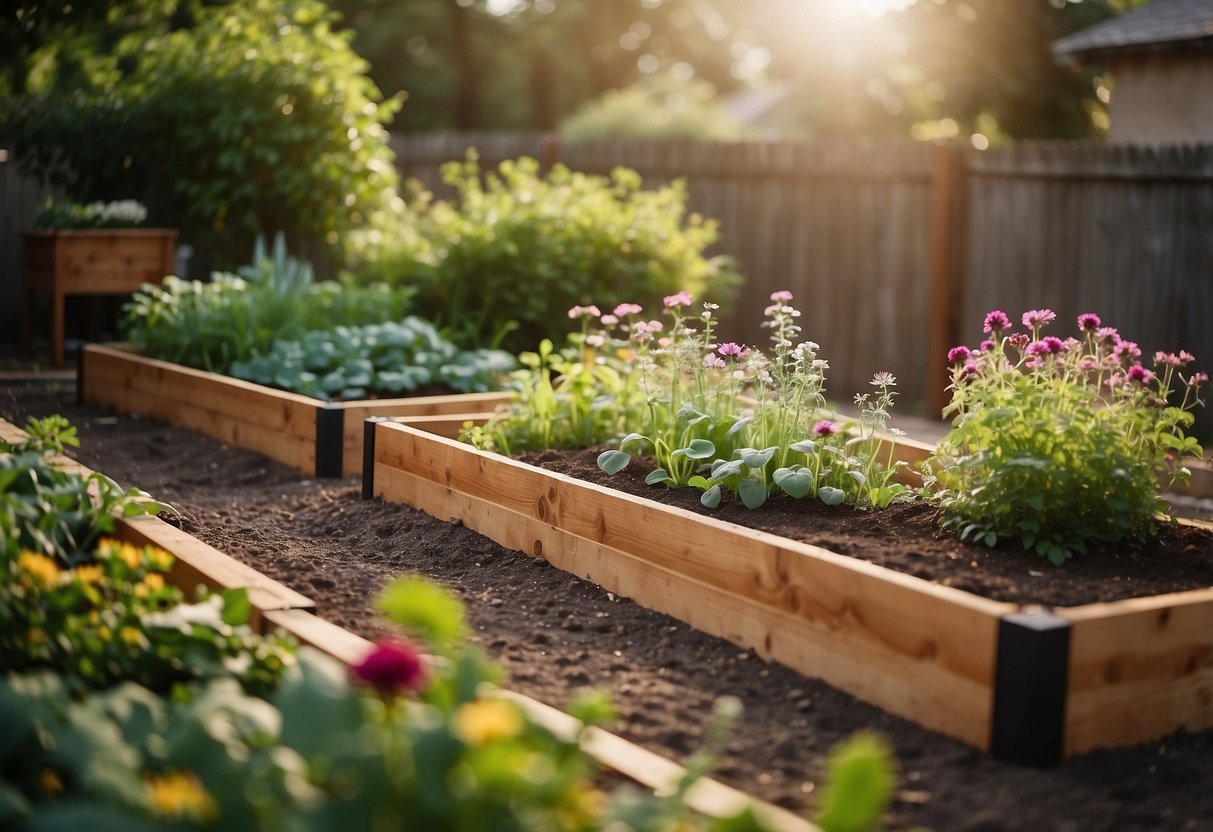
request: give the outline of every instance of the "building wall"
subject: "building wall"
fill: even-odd
[[[1111,123],[1108,142],[1123,144],[1205,144],[1213,142],[1213,51],[1199,53],[1160,52],[1125,55],[1111,61],[1110,66],[1114,84],[1110,108]]]

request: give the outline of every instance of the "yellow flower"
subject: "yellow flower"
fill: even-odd
[[[127,625],[122,627],[119,633],[119,637],[124,641],[130,644],[136,645],[147,644],[142,632],[138,629],[132,626]]]
[[[129,543],[123,542],[120,549],[119,555],[130,569],[137,569],[143,562],[143,556],[139,549]]]
[[[155,547],[148,546],[145,550],[145,555],[150,565],[158,571],[166,571],[170,570],[173,564],[174,560],[173,556],[165,550]]]
[[[152,590],[160,590],[164,588],[164,579],[162,575],[157,573],[145,575],[143,582]]]
[[[24,549],[20,554],[18,560],[18,568],[30,578],[32,584],[44,588],[50,588],[58,582],[61,572],[54,560],[46,556]]]
[[[585,783],[573,783],[561,796],[556,811],[563,828],[576,829],[590,827],[595,819],[601,816],[607,803],[602,792]]]
[[[102,582],[103,576],[103,571],[100,565],[92,564],[77,567],[73,572],[73,578],[78,582],[82,584],[94,584]]]
[[[112,636],[112,630],[107,626],[102,625],[98,630],[98,637],[103,642],[108,642]]]
[[[56,795],[64,791],[64,785],[58,774],[53,769],[47,768],[43,768],[39,776],[39,784],[43,793],[49,795]]]
[[[516,706],[502,699],[485,699],[463,704],[455,713],[452,720],[452,729],[454,734],[468,744],[476,746],[515,736],[522,730],[524,722],[520,713]]]
[[[173,818],[189,818],[205,822],[213,820],[218,814],[218,808],[214,800],[191,771],[171,772],[163,776],[147,775],[146,785],[153,807],[162,816]]]

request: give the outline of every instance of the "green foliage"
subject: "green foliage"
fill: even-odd
[[[0,442],[0,553],[10,560],[16,558],[20,549],[34,550],[55,558],[59,563],[70,565],[88,559],[97,540],[115,529],[117,516],[136,516],[157,513],[163,507],[136,489],[123,490],[110,479],[96,472],[84,476],[64,470],[53,458],[66,448],[78,446],[75,430],[60,415],[41,420],[31,420],[27,428],[28,439],[21,442]]]
[[[146,285],[126,304],[123,330],[135,349],[143,355],[220,373],[226,372],[235,362],[246,361],[271,349],[276,339],[298,339],[313,331],[398,320],[409,308],[412,291],[408,287],[390,288],[382,284],[358,285],[349,280],[315,282],[309,264],[287,255],[283,238],[279,234],[270,253],[258,238],[253,263],[240,269],[239,274],[215,273],[209,282],[187,281],[168,275],[160,285]]]
[[[165,575],[173,565],[171,555],[149,547],[141,548],[100,536],[114,531],[116,515],[152,514],[160,507],[135,490],[123,492],[99,474],[84,476],[63,470],[52,456],[77,443],[74,429],[58,416],[29,423],[27,442],[0,444],[0,587],[0,672],[48,667],[69,678],[73,686],[101,687],[129,679],[162,691],[198,679],[233,676],[252,691],[267,692],[276,681],[289,657],[281,641],[260,639],[245,626],[251,610],[243,591],[211,595],[188,607],[181,591],[166,584]]]
[[[246,361],[233,362],[228,372],[235,377],[319,398],[345,400],[362,399],[372,395],[404,395],[431,385],[440,385],[461,392],[483,392],[495,388],[497,379],[515,367],[513,357],[503,351],[484,349],[461,351],[440,335],[431,323],[411,315],[401,321],[355,327],[339,326],[332,330],[307,332],[299,341],[276,340],[267,353],[256,352]]]
[[[499,344],[516,351],[569,329],[568,308],[608,292],[654,302],[664,294],[683,290],[720,293],[736,279],[725,257],[706,258],[703,252],[717,240],[717,223],[685,212],[686,190],[683,182],[645,191],[637,173],[618,167],[609,178],[572,172],[560,164],[541,178],[537,161],[529,158],[503,162],[496,171],[482,174],[473,153],[466,162],[444,166],[444,179],[458,194],[453,201],[419,201],[413,208],[424,247],[411,239],[402,253],[384,255],[375,273],[397,281],[416,281],[419,312],[450,331],[459,343]]]
[[[709,832],[760,832],[765,828],[749,810],[719,821],[693,815],[684,804],[685,794],[710,767],[739,711],[736,700],[721,700],[704,751],[689,761],[687,775],[674,791],[659,798],[627,787],[608,797],[591,784],[597,769],[575,740],[560,739],[528,718],[522,708],[491,685],[495,670],[475,651],[459,645],[457,634],[468,632],[459,603],[446,592],[413,578],[390,587],[380,605],[396,620],[442,636],[435,656],[401,655],[399,643],[379,643],[351,672],[306,647],[268,699],[253,698],[228,679],[209,679],[187,700],[161,698],[131,682],[81,696],[49,673],[10,675],[0,683],[0,826],[72,823],[119,829],[218,828],[229,830],[300,829],[370,829],[382,825],[475,832],[506,829],[660,832],[676,828]],[[382,662],[401,658],[425,661],[424,685],[405,691],[351,684],[351,679],[382,682]],[[851,776],[840,785],[871,802],[871,782]],[[598,697],[575,708],[594,720],[610,709]],[[873,764],[858,750],[851,754],[851,767]],[[409,609],[415,603],[430,611],[419,616]]]
[[[377,600],[377,606],[390,620],[410,633],[426,642],[447,650],[465,639],[469,633],[463,604],[457,597],[434,584],[418,577],[403,577],[395,580],[384,589]]]
[[[886,742],[876,734],[858,734],[831,750],[827,762],[827,780],[818,799],[816,822],[824,832],[862,832],[879,828],[881,816],[896,785],[896,779],[892,754]]]
[[[818,345],[808,341],[797,344],[799,312],[787,304],[790,292],[774,292],[764,325],[772,330],[772,356],[731,343],[718,344],[714,333],[716,304],[708,303],[696,318],[682,312],[693,303],[689,293],[682,292],[662,300],[669,323],[641,319],[642,306],[625,302],[606,315],[595,306],[573,308],[568,315],[583,322],[583,331],[573,337],[575,348],[558,355],[546,341],[538,353],[521,357],[528,369],[516,374],[510,385],[517,397],[485,425],[465,431],[464,439],[479,447],[508,453],[539,447],[583,447],[618,439],[618,447],[600,453],[598,467],[612,475],[624,469],[636,454],[650,458],[656,467],[645,479],[651,485],[700,488],[704,507],[718,508],[724,491],[731,491],[750,509],[761,507],[773,492],[797,498],[813,496],[827,503],[880,509],[909,493],[892,479],[900,463],[893,463],[891,443],[884,464],[879,458],[881,432],[900,433],[887,428],[896,380],[885,372],[873,377],[877,393],[856,395],[859,422],[843,425],[822,418],[826,362],[817,355]]]
[[[626,88],[606,91],[600,98],[587,102],[560,122],[560,135],[566,140],[575,142],[602,139],[642,138],[647,139],[673,139],[707,141],[736,141],[746,137],[742,126],[723,110],[710,83],[696,79],[681,81],[668,74],[646,77]]]
[[[990,319],[1008,324],[994,330],[986,349],[972,354],[966,347],[953,348],[952,399],[944,415],[954,415],[952,430],[939,445],[926,471],[927,489],[943,508],[944,525],[957,531],[962,539],[993,546],[1004,537],[1018,542],[1059,565],[1092,542],[1140,541],[1154,533],[1155,512],[1167,509],[1158,497],[1160,486],[1184,480],[1189,472],[1179,467],[1185,457],[1200,456],[1202,451],[1194,438],[1184,435],[1200,402],[1199,389],[1208,376],[1182,370],[1193,359],[1189,354],[1156,353],[1158,372],[1148,371],[1136,359],[1142,354],[1135,343],[1121,339],[1113,328],[1101,328],[1093,313],[1079,316],[1084,340],[1040,337],[1040,327],[1052,320],[1053,312],[1038,310],[1024,314],[1024,324],[1030,333],[1003,333],[1010,326],[1002,312],[991,312]],[[1182,388],[1181,401],[1169,405],[1175,386]]]
[[[34,227],[42,229],[130,228],[142,225],[147,215],[146,208],[139,202],[132,200],[125,200],[106,203],[96,202],[86,204],[57,201],[52,198],[47,200],[46,205],[35,220]]]
[[[349,35],[333,32],[334,14],[318,0],[253,0],[229,4],[198,4],[189,26],[140,28],[120,40],[86,83],[70,82],[14,101],[1,120],[20,142],[19,163],[26,172],[48,180],[80,199],[106,199],[133,192],[132,186],[155,196],[153,213],[183,227],[183,237],[223,260],[241,256],[257,233],[283,231],[294,241],[317,241],[339,254],[345,235],[399,209],[394,165],[384,126],[398,107],[398,101],[385,101],[364,74],[367,65],[349,48]]]

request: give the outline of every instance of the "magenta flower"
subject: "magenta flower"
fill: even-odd
[[[962,377],[966,378],[970,376],[977,375],[979,372],[979,366],[974,360],[967,360],[962,369]]]
[[[1008,342],[1011,346],[1022,350],[1029,344],[1030,338],[1026,333],[1015,333],[1009,337]]]
[[[1049,347],[1042,339],[1028,344],[1025,351],[1028,356],[1036,357],[1052,353]]]
[[[1153,379],[1155,374],[1139,363],[1135,363],[1126,371],[1126,377],[1130,380],[1139,382],[1143,384],[1149,383]]]
[[[1010,328],[1011,323],[1007,315],[1001,310],[991,310],[985,317],[983,325],[983,332],[997,335],[998,331]]]
[[[967,346],[960,345],[953,347],[947,352],[947,359],[949,364],[953,364],[962,363],[970,359],[972,352]]]
[[[405,639],[395,638],[377,641],[371,650],[361,661],[350,668],[355,679],[374,688],[380,695],[396,695],[406,692],[415,692],[424,687],[428,674],[421,652],[417,646]]]
[[[836,425],[832,422],[828,420],[821,420],[814,425],[812,429],[813,435],[818,437],[834,435],[837,431]]]
[[[1113,327],[1101,327],[1096,330],[1095,335],[1096,339],[1114,344],[1118,344],[1121,339],[1118,330]]]
[[[791,291],[786,290],[780,290],[771,293],[770,300],[776,302],[786,302],[791,300],[793,296]]]
[[[583,306],[577,306],[571,307],[568,311],[568,318],[575,319],[579,317],[599,317],[601,313],[597,306],[593,305]]]
[[[1192,376],[1188,383],[1192,388],[1198,388],[1208,383],[1209,377],[1207,373],[1203,372],[1198,372]]]
[[[738,356],[742,354],[743,348],[739,345],[733,342],[727,342],[717,346],[717,351],[721,356],[732,357]]]
[[[1024,312],[1022,318],[1022,322],[1025,327],[1035,329],[1045,325],[1055,320],[1056,315],[1053,311],[1046,309],[1040,309]]]
[[[693,303],[693,298],[689,292],[683,291],[663,298],[663,304],[666,309],[670,309],[682,306],[689,306]]]
[[[1179,367],[1183,365],[1180,356],[1173,353],[1169,353],[1162,351],[1156,351],[1154,355],[1154,365],[1164,365],[1174,367]]]
[[[1101,327],[1101,321],[1099,316],[1093,313],[1082,313],[1077,318],[1077,323],[1080,330],[1086,332],[1095,332]]]
[[[1067,347],[1065,343],[1060,338],[1053,336],[1046,336],[1042,341],[1050,354],[1057,354],[1066,351]]]
[[[979,346],[979,351],[984,352],[994,351],[996,344],[994,339],[986,339],[981,342]]]

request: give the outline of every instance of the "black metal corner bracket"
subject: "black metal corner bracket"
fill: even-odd
[[[363,460],[362,473],[362,499],[370,499],[374,498],[375,431],[376,425],[380,422],[385,421],[385,417],[377,416],[371,416],[364,420]]]
[[[316,464],[315,477],[341,477],[343,473],[344,409],[340,405],[326,403],[316,408],[316,443],[315,452]]]
[[[999,622],[994,692],[993,722],[991,730],[991,752],[995,758],[1018,764],[1036,766],[1051,766],[1060,762],[1064,753],[1064,739],[1071,622],[1043,610],[1012,613],[1002,617]]]

